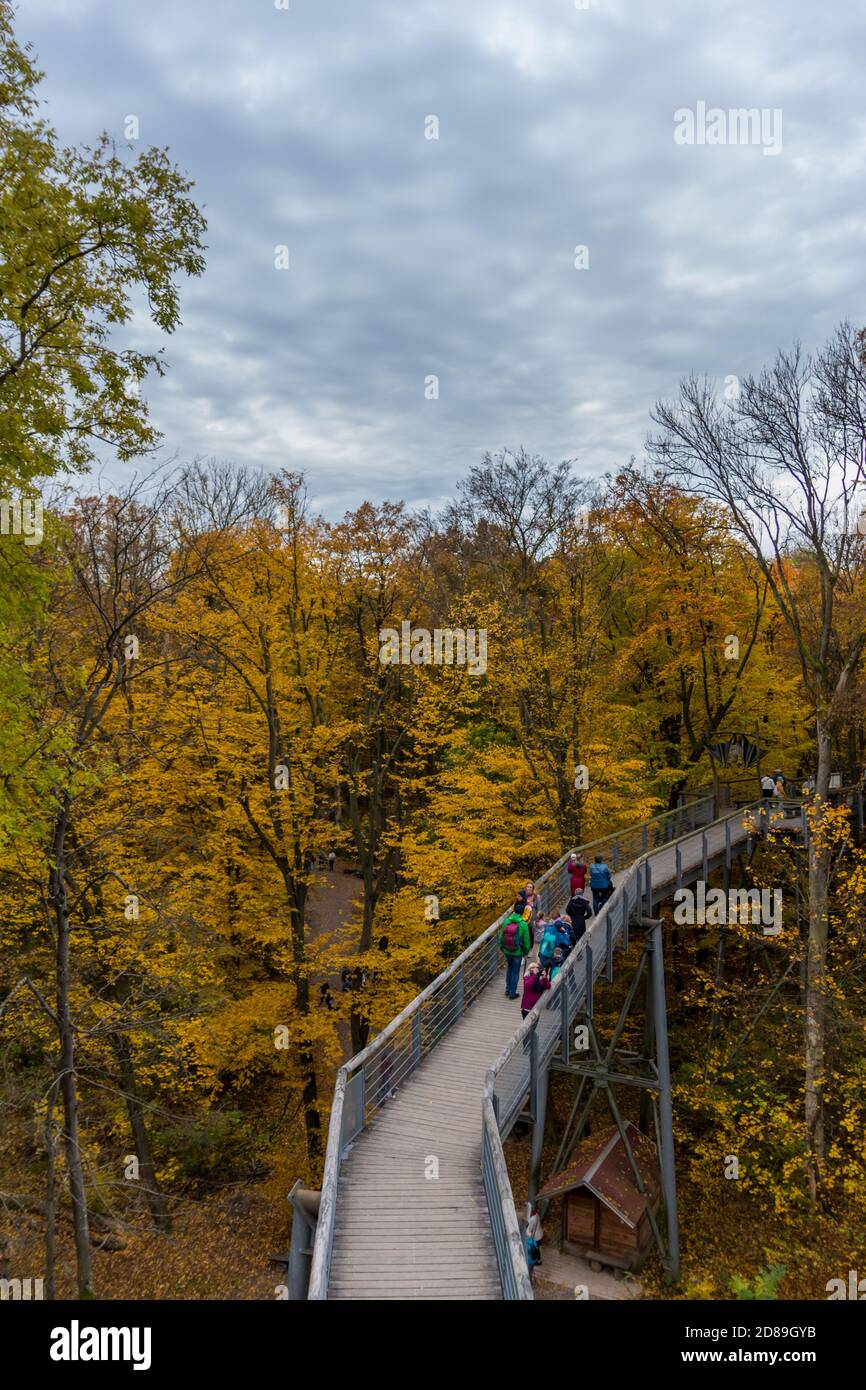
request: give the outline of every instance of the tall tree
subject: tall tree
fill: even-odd
[[[690,490],[721,505],[761,571],[792,637],[804,688],[814,714],[816,779],[814,821],[809,854],[809,923],[805,1023],[805,1120],[811,1155],[809,1182],[813,1200],[817,1197],[826,1150],[823,1117],[829,996],[826,986],[830,852],[821,824],[828,797],[834,736],[866,643],[866,549],[853,524],[864,479],[864,441],[866,437],[866,372],[852,327],[845,323],[816,358],[804,354],[799,346],[779,353],[772,367],[746,379],[733,402],[720,403],[710,381],[692,376],[682,382],[677,402],[657,404],[653,417],[662,430],[648,442],[652,458]]]
[[[591,485],[574,477],[570,460],[554,465],[521,449],[487,454],[461,487],[461,499],[446,516],[460,533],[470,582],[493,607],[499,659],[491,692],[502,722],[512,728],[549,807],[563,849],[584,839],[585,824],[600,807],[592,808],[610,774],[610,700],[600,700],[600,651],[610,619],[621,562],[604,540],[595,509],[597,498]]]
[[[144,294],[153,323],[169,334],[180,324],[178,276],[202,274],[204,218],[189,195],[193,184],[170,162],[167,152],[153,147],[127,162],[103,133],[93,148],[62,149],[55,132],[39,114],[38,86],[42,75],[35,67],[30,49],[15,42],[10,0],[0,0],[0,485],[19,484],[63,470],[81,471],[93,461],[98,443],[110,446],[125,460],[152,448],[159,440],[138,387],[149,372],[164,373],[162,355],[119,344],[118,330],[132,319],[134,294]]]

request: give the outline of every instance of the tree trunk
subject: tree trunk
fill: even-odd
[[[45,1281],[44,1288],[46,1301],[53,1301],[55,1296],[56,1217],[56,1143],[54,1113],[60,1079],[55,1078],[50,1088],[47,1101],[44,1131],[47,1161],[45,1204],[46,1227],[45,1234]]]
[[[362,954],[370,949],[375,915],[375,899],[372,864],[368,856],[364,858],[364,895],[362,911],[362,923],[358,951]],[[351,1055],[356,1055],[366,1047],[369,1037],[369,1021],[363,1014],[352,995],[350,1016]],[[359,972],[353,972],[353,991],[358,982]]]
[[[824,1078],[827,999],[826,994],[826,962],[828,927],[827,905],[830,871],[830,851],[821,846],[820,823],[827,801],[831,766],[831,736],[820,714],[817,721],[818,761],[815,796],[815,821],[811,828],[809,851],[809,915],[806,978],[806,1003],[804,1028],[805,1060],[805,1120],[809,1152],[808,1177],[811,1202],[816,1204],[821,1180],[821,1168],[825,1154],[824,1113]]]
[[[305,920],[306,886],[301,877],[300,851],[296,850],[296,861],[293,872],[286,859],[280,861],[290,909],[296,1011],[302,1018],[308,1019],[310,1012],[310,998],[309,981],[305,968]],[[298,1065],[304,1079],[303,1096],[305,1131],[308,1159],[314,1167],[321,1155],[322,1145],[315,1055],[311,1039],[307,1036],[300,1041],[297,1056]]]
[[[164,1234],[171,1233],[171,1221],[165,1196],[160,1189],[156,1178],[155,1167],[144,1117],[144,1110],[137,1086],[135,1071],[129,1039],[123,1034],[117,1034],[114,1039],[114,1048],[118,1062],[120,1085],[123,1093],[131,1128],[136,1155],[138,1159],[141,1182],[153,1221],[154,1228]]]
[[[75,1036],[70,1010],[70,934],[66,880],[65,844],[69,818],[69,799],[66,795],[54,829],[49,893],[55,920],[56,996],[57,1027],[60,1047],[57,1072],[64,1111],[63,1139],[70,1193],[75,1241],[79,1298],[93,1297],[90,1234],[79,1132],[77,1086],[75,1068]]]

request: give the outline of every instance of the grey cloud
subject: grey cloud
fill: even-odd
[[[417,4],[292,0],[288,13],[244,0],[130,3],[26,0],[17,23],[45,66],[49,114],[66,141],[89,139],[105,126],[121,138],[124,115],[139,114],[143,141],[166,144],[195,179],[209,219],[208,272],[183,292],[183,327],[165,346],[171,374],[146,389],[168,452],[185,457],[213,453],[267,467],[306,467],[315,501],[332,516],[370,496],[437,504],[485,448],[518,443],[556,458],[576,455],[583,471],[599,474],[640,452],[653,399],[671,392],[685,370],[744,375],[797,336],[815,346],[843,315],[866,322],[860,282],[863,251],[862,181],[866,126],[858,108],[865,20],[851,7],[732,3],[710,9],[679,0],[660,6],[615,0],[579,12],[566,1],[422,0]],[[673,113],[700,100],[722,107],[782,107],[783,152],[770,160],[757,148],[677,147],[673,140]],[[440,400],[425,401],[422,383],[430,372],[440,376]],[[291,270],[274,270],[274,245],[290,246]],[[433,113],[441,122],[439,141],[424,140],[423,119]],[[590,246],[590,270],[573,269],[577,243]]]

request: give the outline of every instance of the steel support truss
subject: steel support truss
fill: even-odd
[[[590,1012],[577,1013],[566,1046],[550,1061],[550,1068],[576,1077],[576,1093],[552,1170],[559,1173],[584,1134],[594,1105],[602,1098],[620,1135],[636,1187],[643,1194],[645,1186],[633,1154],[616,1094],[622,1086],[641,1090],[639,1129],[654,1139],[661,1173],[662,1223],[648,1207],[649,1222],[665,1269],[672,1281],[679,1278],[680,1259],[671,1091],[661,921],[641,916],[640,925],[646,932],[643,948],[611,1038],[604,1050]],[[529,1201],[533,1207],[538,1192],[547,1100],[547,1068],[533,1069],[530,1097],[530,1113],[533,1125]],[[637,998],[643,980],[645,1008],[642,1051],[634,1054],[618,1045]],[[547,1202],[538,1204],[543,1217]]]

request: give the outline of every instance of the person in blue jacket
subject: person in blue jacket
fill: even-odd
[[[600,855],[596,855],[593,863],[590,867],[590,885],[592,893],[594,914],[598,913],[613,891],[612,875],[609,867]]]

